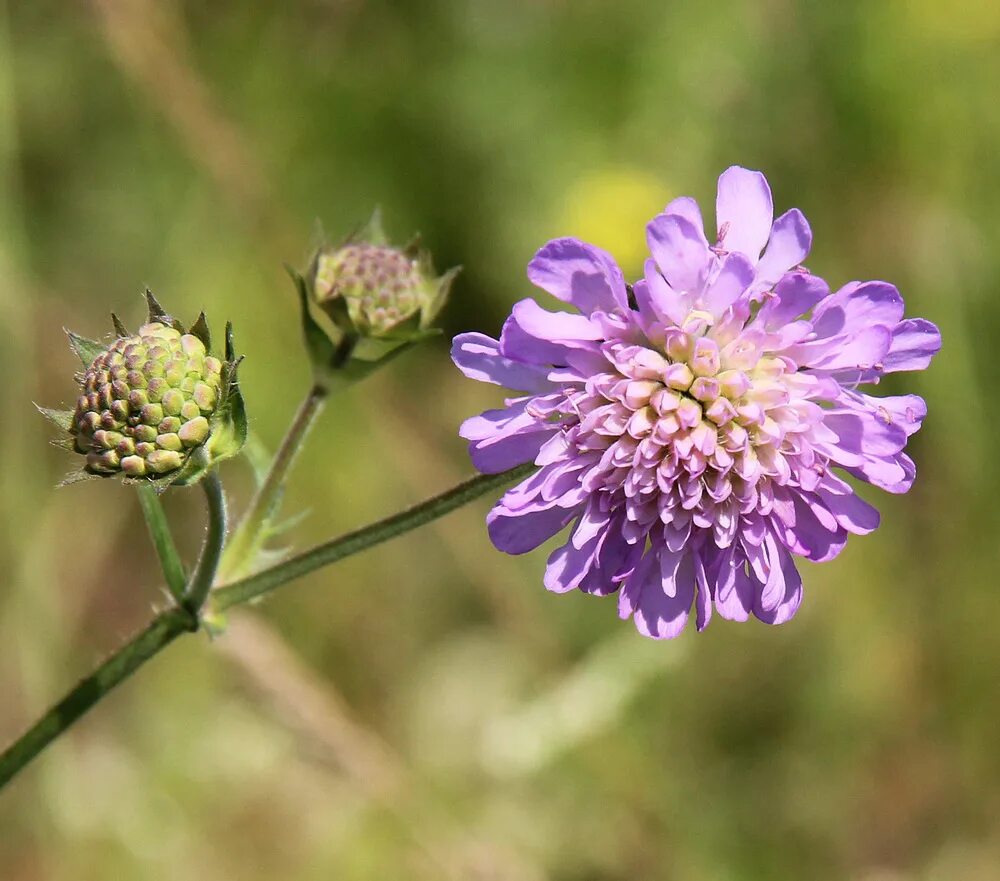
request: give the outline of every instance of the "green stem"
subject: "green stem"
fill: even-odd
[[[527,464],[496,475],[478,475],[443,493],[389,517],[316,546],[290,559],[213,591],[211,602],[214,610],[220,611],[255,599],[292,580],[417,528],[450,512],[483,495],[530,473],[536,466]]]
[[[214,472],[205,478],[210,510],[209,535],[183,604],[162,613],[142,632],[121,648],[72,690],[0,756],[0,788],[87,711],[143,664],[184,632],[198,630],[199,597],[205,589],[206,573],[215,571],[225,529],[224,501],[217,476]],[[464,482],[407,510],[315,547],[283,563],[212,592],[214,610],[220,611],[254,599],[289,581],[421,526],[530,473],[534,466],[529,464],[495,475],[480,475]]]
[[[222,566],[222,574],[227,575],[239,573],[243,566],[251,563],[260,544],[265,527],[277,508],[287,475],[311,427],[322,411],[327,397],[327,389],[318,383],[311,388],[301,404],[272,462],[269,470],[232,537],[226,551]]]
[[[183,565],[175,545],[159,496],[151,486],[141,485],[138,490],[139,501],[168,587],[172,596],[178,603],[182,601],[187,580]]]
[[[349,362],[358,342],[358,336],[344,333],[334,347],[329,362],[322,370],[314,374],[314,382],[301,404],[273,459],[269,470],[230,540],[221,568],[221,575],[228,576],[239,574],[245,566],[252,566],[257,552],[265,538],[266,527],[275,514],[285,485],[286,478],[313,424],[321,414],[331,390],[331,381]]]
[[[161,651],[183,632],[196,629],[197,623],[185,609],[173,608],[159,615],[147,627],[79,683],[0,756],[0,789],[50,743],[65,731],[80,717],[149,659]]]
[[[221,558],[226,536],[226,508],[224,495],[220,479],[216,470],[211,470],[200,483],[206,494],[209,511],[209,519],[207,533],[198,561],[185,590],[182,605],[190,615],[197,619],[212,586]]]

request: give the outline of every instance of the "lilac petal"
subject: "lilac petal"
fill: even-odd
[[[479,333],[463,333],[454,338],[451,353],[452,360],[467,377],[521,391],[546,392],[552,388],[545,371],[536,366],[515,361],[500,354],[498,341]]]
[[[532,398],[523,398],[503,408],[484,411],[483,413],[465,420],[459,430],[459,435],[466,440],[477,441],[501,438],[541,425],[528,410]]]
[[[588,505],[572,537],[572,542],[575,547],[580,548],[589,543],[594,538],[607,530],[610,517],[609,513],[602,510],[598,502],[599,496],[595,496]]]
[[[915,475],[915,465],[909,457],[901,453],[891,458],[864,457],[856,464],[843,466],[848,473],[877,487],[893,494],[902,494],[908,492],[912,485]]]
[[[713,585],[710,581],[702,553],[695,551],[692,555],[696,588],[695,604],[696,610],[696,628],[698,632],[703,631],[711,620],[713,601],[712,591]]]
[[[887,423],[870,414],[846,410],[830,410],[824,414],[823,425],[837,435],[839,446],[848,451],[878,456],[890,456],[900,451],[906,445],[907,437],[904,427],[891,423]]]
[[[697,229],[704,230],[704,223],[699,205],[696,200],[690,197],[680,197],[671,201],[665,208],[663,213],[667,215],[677,215],[681,217]]]
[[[621,521],[611,523],[600,538],[594,564],[579,586],[582,591],[596,595],[606,595],[618,590],[620,581],[628,577],[634,570],[642,555],[643,547],[639,544],[629,544],[621,532]]]
[[[522,510],[538,510],[536,503],[539,497],[541,487],[551,473],[551,468],[543,467],[532,473],[526,478],[506,491],[497,504],[503,507],[507,512],[512,514]]]
[[[780,580],[784,589],[783,594],[775,605],[770,608],[763,608],[760,593],[755,599],[753,611],[755,616],[766,623],[775,625],[787,622],[793,617],[799,606],[802,595],[802,582],[793,560],[787,551],[779,547],[775,564],[780,570]]]
[[[873,531],[879,526],[880,518],[879,511],[853,492],[846,494],[836,494],[827,489],[820,487],[817,492],[823,502],[843,528],[853,533],[861,535],[867,534]]]
[[[800,343],[787,348],[784,353],[800,365],[829,371],[867,369],[881,362],[888,350],[891,339],[891,332],[884,326],[877,325],[865,328],[856,333],[842,335]]]
[[[544,510],[527,513],[510,513],[500,505],[496,505],[487,516],[487,527],[491,541],[498,550],[513,555],[526,553],[538,547],[566,526],[579,511],[555,506]]]
[[[659,583],[659,562],[656,550],[650,549],[640,559],[631,573],[625,580],[619,593],[618,604],[619,615],[623,620],[633,615],[638,607],[639,602],[645,583],[652,578],[658,587]]]
[[[535,301],[529,298],[516,303],[511,312],[519,326],[531,337],[571,347],[582,345],[585,349],[594,341],[602,339],[602,331],[585,316],[563,312],[550,312],[544,309]]]
[[[667,323],[681,325],[690,310],[688,298],[674,290],[661,274],[654,260],[649,258],[645,264],[645,284],[641,292],[645,301],[660,320]],[[636,285],[635,294],[638,300],[640,288]]]
[[[766,179],[762,173],[733,165],[719,177],[716,210],[719,244],[727,250],[743,253],[755,264],[770,235],[773,216],[773,205],[770,189]]]
[[[542,481],[539,495],[544,502],[554,502],[560,500],[580,485],[580,473],[586,465],[586,461],[572,460],[546,466],[546,478]]]
[[[520,326],[516,318],[513,314],[505,320],[500,337],[500,350],[503,355],[534,365],[565,365],[570,350],[565,346],[539,339],[531,335]]]
[[[881,398],[862,394],[860,396],[875,414],[877,418],[901,426],[908,437],[918,431],[927,412],[926,402],[918,395],[889,396]]]
[[[543,580],[544,586],[552,592],[563,593],[575,589],[590,571],[594,560],[598,538],[594,537],[588,543],[578,548],[572,542],[568,542],[557,549],[549,556]]]
[[[847,544],[847,530],[841,526],[832,512],[827,509],[816,496],[802,494],[793,497],[794,511],[794,525],[779,532],[782,543],[791,550],[814,562],[826,562],[836,557]]]
[[[741,253],[731,253],[724,258],[718,274],[702,298],[703,306],[717,318],[745,292],[754,279],[754,269],[749,259]]]
[[[829,296],[829,287],[823,279],[805,272],[795,272],[784,275],[774,289],[773,296],[768,298],[758,314],[758,319],[768,331],[775,331],[806,313],[825,297]]]
[[[818,305],[813,314],[813,327],[818,337],[830,337],[838,334],[853,333],[872,325],[881,325],[892,328],[901,320],[904,308],[903,300],[896,287],[885,282],[875,282],[853,283],[839,290]]]
[[[929,366],[931,360],[941,347],[941,339],[939,330],[933,323],[924,319],[909,319],[901,321],[893,330],[891,343],[887,354],[883,360],[884,373],[924,369]]]
[[[628,306],[625,283],[621,270],[611,255],[601,249],[573,238],[561,238],[549,242],[539,250],[528,266],[528,278],[533,284],[565,302],[571,303],[587,315],[596,310],[610,312],[616,309],[626,310]]]
[[[730,550],[730,554],[723,560],[716,576],[716,596],[715,605],[718,612],[724,619],[741,622],[748,620],[753,608],[755,585],[746,570],[745,560]]]
[[[779,217],[772,226],[766,249],[757,267],[757,275],[758,281],[769,286],[773,285],[789,270],[801,264],[805,259],[811,247],[812,235],[808,222],[799,209],[791,209]]]
[[[762,585],[755,602],[755,607],[759,607],[766,611],[772,611],[785,595],[784,573],[780,564],[780,554],[779,545],[770,532],[766,534],[757,559],[761,565],[754,568],[754,575]]]
[[[470,455],[476,468],[484,473],[499,473],[520,464],[534,460],[542,446],[560,426],[538,421],[527,409],[531,399],[523,399],[506,408],[488,411],[464,421],[459,431],[460,436],[470,441]]]
[[[692,563],[684,551],[675,553],[662,549],[657,556],[660,565],[652,570],[644,581],[633,618],[639,633],[655,639],[666,639],[675,637],[681,633],[687,621],[695,592],[695,582]]]
[[[663,276],[675,290],[687,292],[700,292],[710,267],[712,258],[703,230],[697,228],[680,216],[660,214],[647,225],[647,242],[651,253]]]
[[[550,435],[549,431],[537,430],[530,433],[517,434],[501,439],[472,443],[469,447],[470,458],[475,468],[483,474],[497,474],[521,464],[533,461],[541,447]]]

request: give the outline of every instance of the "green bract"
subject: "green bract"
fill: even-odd
[[[110,346],[70,334],[70,342],[84,364],[80,393],[73,411],[40,410],[70,435],[59,444],[86,457],[81,471],[69,477],[68,482],[86,477],[120,475],[131,481],[147,481],[162,486],[197,482],[214,464],[239,452],[246,438],[246,415],[236,376],[239,360],[234,356],[230,325],[226,330],[226,348],[224,361],[210,354],[211,339],[203,313],[189,331],[163,311],[148,291],[149,321],[134,334],[129,334],[115,316],[116,337]]]

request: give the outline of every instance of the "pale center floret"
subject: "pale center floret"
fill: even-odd
[[[723,321],[716,324],[709,313],[692,311],[681,326],[664,329],[662,339],[641,346],[618,340],[603,344],[604,353],[617,370],[591,376],[584,389],[567,397],[580,421],[569,432],[579,451],[601,457],[583,476],[586,489],[624,495],[626,536],[637,541],[658,520],[681,540],[694,527],[713,530],[715,542],[722,548],[731,544],[740,520],[748,515],[769,513],[774,504],[774,487],[796,481],[814,485],[821,468],[806,437],[819,409],[802,395],[810,383],[789,359],[767,352],[765,334]]]

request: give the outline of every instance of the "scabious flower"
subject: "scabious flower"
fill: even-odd
[[[519,391],[504,407],[467,420],[460,428],[478,470],[492,474],[532,460],[539,469],[505,494],[486,519],[496,548],[514,554],[529,552],[572,523],[569,539],[549,556],[543,583],[555,592],[618,593],[619,613],[647,636],[666,639],[682,632],[693,606],[699,631],[707,625],[714,609],[726,619],[782,623],[795,615],[803,588],[793,557],[826,562],[843,549],[849,533],[864,534],[878,527],[878,512],[854,492],[844,473],[896,494],[910,489],[916,468],[903,449],[927,411],[917,395],[874,397],[857,387],[892,372],[924,369],[941,346],[937,328],[927,320],[903,318],[903,300],[895,287],[882,281],[852,282],[835,292],[802,267],[812,238],[805,217],[794,208],[774,220],[768,181],[760,173],[733,166],[719,178],[716,212],[718,235],[714,246],[705,237],[700,210],[693,198],[676,199],[646,227],[650,253],[643,278],[630,287],[610,254],[571,237],[548,242],[528,265],[530,282],[579,311],[548,312],[529,298],[516,304],[498,340],[474,332],[456,336],[451,357],[466,376]]]

